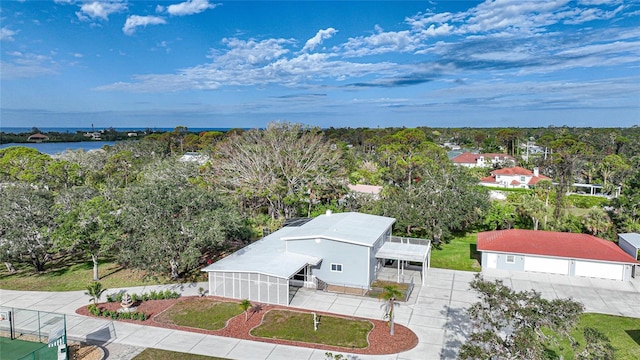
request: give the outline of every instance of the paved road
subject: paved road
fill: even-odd
[[[64,292],[31,292],[0,290],[0,303],[4,306],[62,313],[67,314],[67,331],[70,339],[103,344],[109,353],[109,359],[128,360],[144,348],[149,347],[236,359],[276,360],[281,359],[325,359],[325,351],[228,338],[78,316],[74,313],[77,308],[88,305],[88,298],[82,291]],[[416,348],[399,354],[380,356],[350,355],[350,359],[454,359],[469,327],[465,309],[478,298],[469,289],[469,282],[473,279],[474,273],[439,269],[430,269],[424,286],[417,286],[408,302],[396,308],[396,321],[409,327],[418,335],[419,343]],[[640,318],[640,279],[625,283],[611,280],[597,280],[538,274],[494,271],[484,275],[488,279],[501,279],[516,290],[535,289],[548,298],[571,297],[584,303],[587,311],[636,317]],[[292,303],[293,307],[380,319],[383,315],[382,304],[375,299],[339,294],[302,290],[297,293]],[[199,287],[207,287],[203,282],[194,284],[140,287],[126,289],[131,292],[139,293],[168,288],[181,292],[185,296],[196,295]]]

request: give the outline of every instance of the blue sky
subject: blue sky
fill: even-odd
[[[603,126],[627,127],[640,124],[640,2],[616,0],[544,1],[502,0],[479,2],[457,1],[283,1],[142,1],[110,0],[2,1],[0,5],[0,127],[79,127],[169,127],[263,127],[270,121],[280,120],[324,127],[377,127],[400,126],[460,127]]]

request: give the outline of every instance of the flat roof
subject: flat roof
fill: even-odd
[[[371,247],[375,244],[376,240],[389,228],[393,225],[395,219],[381,216],[352,212],[345,212],[320,215],[307,223],[297,228],[293,228],[291,232],[281,237],[285,241],[299,240],[321,238]]]
[[[638,233],[621,233],[623,234],[618,234],[619,237],[623,239],[630,244],[638,249],[640,249],[640,234]]]
[[[280,238],[297,229],[294,227],[285,227],[251,244],[204,268],[202,271],[237,272],[249,272],[258,273],[283,278],[289,278],[295,274],[301,269],[308,264],[315,265],[319,263],[322,259],[318,257],[310,256],[297,253],[287,252],[285,242]]]
[[[586,234],[544,231],[538,230],[509,229],[511,230],[502,230],[482,232],[477,234],[477,251],[490,251],[560,257],[567,258],[630,263],[637,263],[637,260],[625,252],[614,242]]]
[[[391,242],[385,242],[380,249],[376,252],[375,257],[381,259],[388,259],[408,261],[421,262],[426,261],[430,246],[431,245],[424,245],[403,243]]]

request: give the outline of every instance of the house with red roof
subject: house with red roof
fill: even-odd
[[[383,187],[381,186],[374,185],[358,184],[355,185],[351,184],[347,184],[348,188],[351,192],[359,194],[365,194],[372,197],[374,199],[379,199],[380,192],[381,192]]]
[[[468,152],[463,153],[450,159],[455,165],[473,168],[474,167],[510,166],[515,165],[516,161],[512,156],[505,154],[488,153],[480,154]]]
[[[534,168],[533,171],[517,166],[515,167],[505,168],[491,171],[491,175],[480,180],[480,185],[495,187],[514,188],[523,188],[528,189],[542,180],[551,180],[551,178],[540,174],[538,168]]]
[[[477,235],[477,249],[482,255],[481,265],[483,269],[494,269],[555,274],[627,281],[631,280],[633,267],[638,264],[637,260],[619,247],[616,243],[590,235],[584,234],[516,229],[482,232]]]

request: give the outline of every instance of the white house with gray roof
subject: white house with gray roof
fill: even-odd
[[[423,281],[428,267],[431,247],[429,241],[400,241],[390,235],[395,219],[387,217],[351,212],[335,214],[328,213],[294,226],[287,226],[202,269],[209,274],[209,294],[217,296],[276,304],[288,305],[290,301],[290,288],[297,286],[316,287],[318,283],[368,289],[386,259],[397,260],[398,264],[408,261],[423,263]]]

